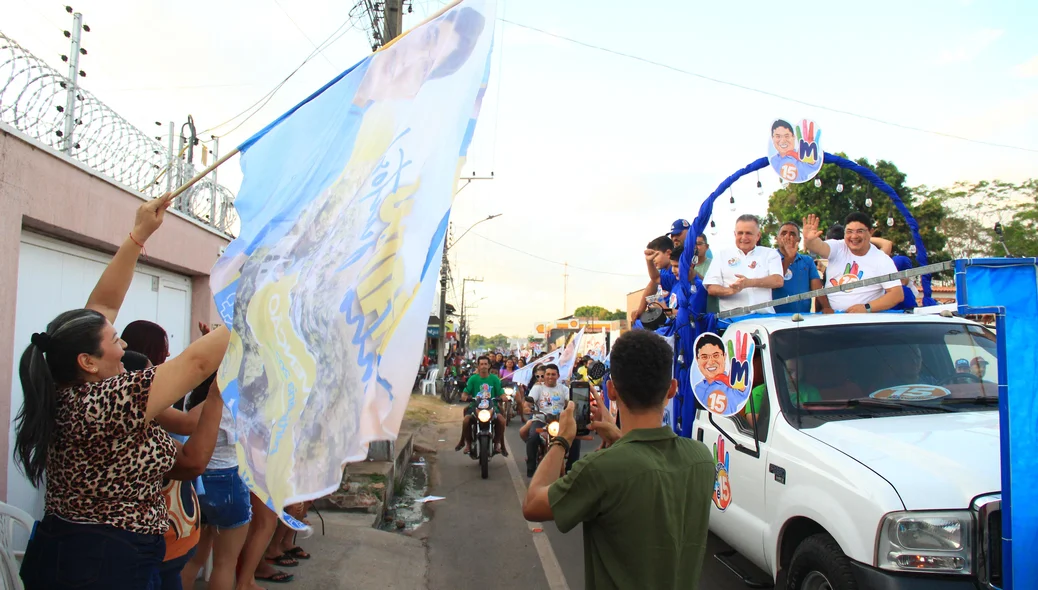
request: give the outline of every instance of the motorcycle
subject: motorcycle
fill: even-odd
[[[473,459],[478,459],[480,464],[481,477],[486,480],[489,475],[489,459],[496,454],[492,445],[495,439],[497,423],[496,424],[497,412],[492,402],[486,394],[479,399],[474,415],[476,419],[472,421],[471,430],[471,439],[474,443],[471,448],[470,455]]]
[[[535,432],[539,439],[538,450],[536,460],[536,466],[539,466],[552,440],[558,436],[560,426],[559,423],[559,416],[554,414],[544,415],[544,420],[545,426],[537,428]],[[526,400],[532,407],[535,403],[533,398],[528,396]],[[563,465],[563,472],[565,469],[565,465]]]
[[[506,422],[506,426],[510,425],[511,418],[519,414],[517,398],[518,393],[517,388],[512,382],[508,381],[503,387],[504,395],[502,399],[502,411],[505,417]]]

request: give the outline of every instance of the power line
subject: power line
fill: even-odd
[[[598,270],[585,268],[573,265],[548,259],[519,249],[496,241],[479,234],[473,233],[473,235],[487,241],[510,250],[514,251],[539,260],[561,266],[592,273],[626,277],[641,277],[646,276],[639,274],[629,274]]]
[[[236,130],[264,107],[283,86],[314,57],[331,46],[347,33],[354,28],[352,14],[339,27],[290,73],[269,92],[238,114],[223,122],[198,133],[198,135],[205,135],[230,123],[249,112],[248,116],[232,129],[221,135],[227,135]]]
[[[981,140],[903,124],[814,103],[749,86],[712,77],[646,58],[622,52],[553,33],[532,26],[519,23],[502,18],[498,18],[502,22],[540,33],[555,38],[593,49],[638,61],[711,82],[787,101],[821,110],[853,117],[892,127],[978,144],[1033,153],[1038,153],[1038,149]]]
[[[306,33],[281,4],[278,0],[273,0],[276,5],[285,15],[295,27],[311,45],[317,51],[317,46],[311,38]],[[320,54],[330,66],[335,70],[337,70],[336,66],[331,61],[327,56],[322,53]]]

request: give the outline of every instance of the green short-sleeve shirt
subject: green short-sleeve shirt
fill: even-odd
[[[470,407],[475,407],[476,403],[476,396],[480,395],[485,392],[488,393],[495,406],[498,402],[498,398],[504,394],[502,383],[500,379],[496,376],[491,374],[484,378],[476,374],[469,377],[464,392],[471,398],[469,403]]]
[[[801,384],[799,387],[799,398],[801,403],[808,402],[821,401],[821,395],[818,389],[808,384]],[[766,394],[767,390],[766,384],[761,384],[754,388],[751,393],[753,404],[753,411],[758,412],[762,406],[763,398]],[[788,393],[790,401],[793,405],[797,405],[797,391],[790,387]],[[749,403],[745,407],[747,413],[751,411],[751,407]]]
[[[707,539],[708,523],[715,476],[714,463],[710,451],[700,442],[677,436],[669,427],[633,430],[608,448],[586,456],[576,463],[570,472],[551,486],[548,494],[556,525],[564,533],[583,523],[586,587],[595,589],[668,588],[694,589],[698,587]]]

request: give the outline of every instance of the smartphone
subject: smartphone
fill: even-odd
[[[585,436],[591,433],[588,427],[591,421],[590,384],[583,381],[575,381],[570,384],[570,399],[575,405],[575,410],[574,414],[577,426],[577,436]]]

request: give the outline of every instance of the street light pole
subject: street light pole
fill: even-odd
[[[503,215],[501,214],[495,214],[478,221],[471,226],[456,240],[452,244],[448,244],[448,236],[444,236],[444,242],[441,265],[440,280],[441,285],[439,323],[439,340],[437,348],[437,365],[441,371],[445,371],[444,360],[446,344],[446,296],[449,266],[447,255],[450,248],[458,244],[472,228],[479,224]]]

